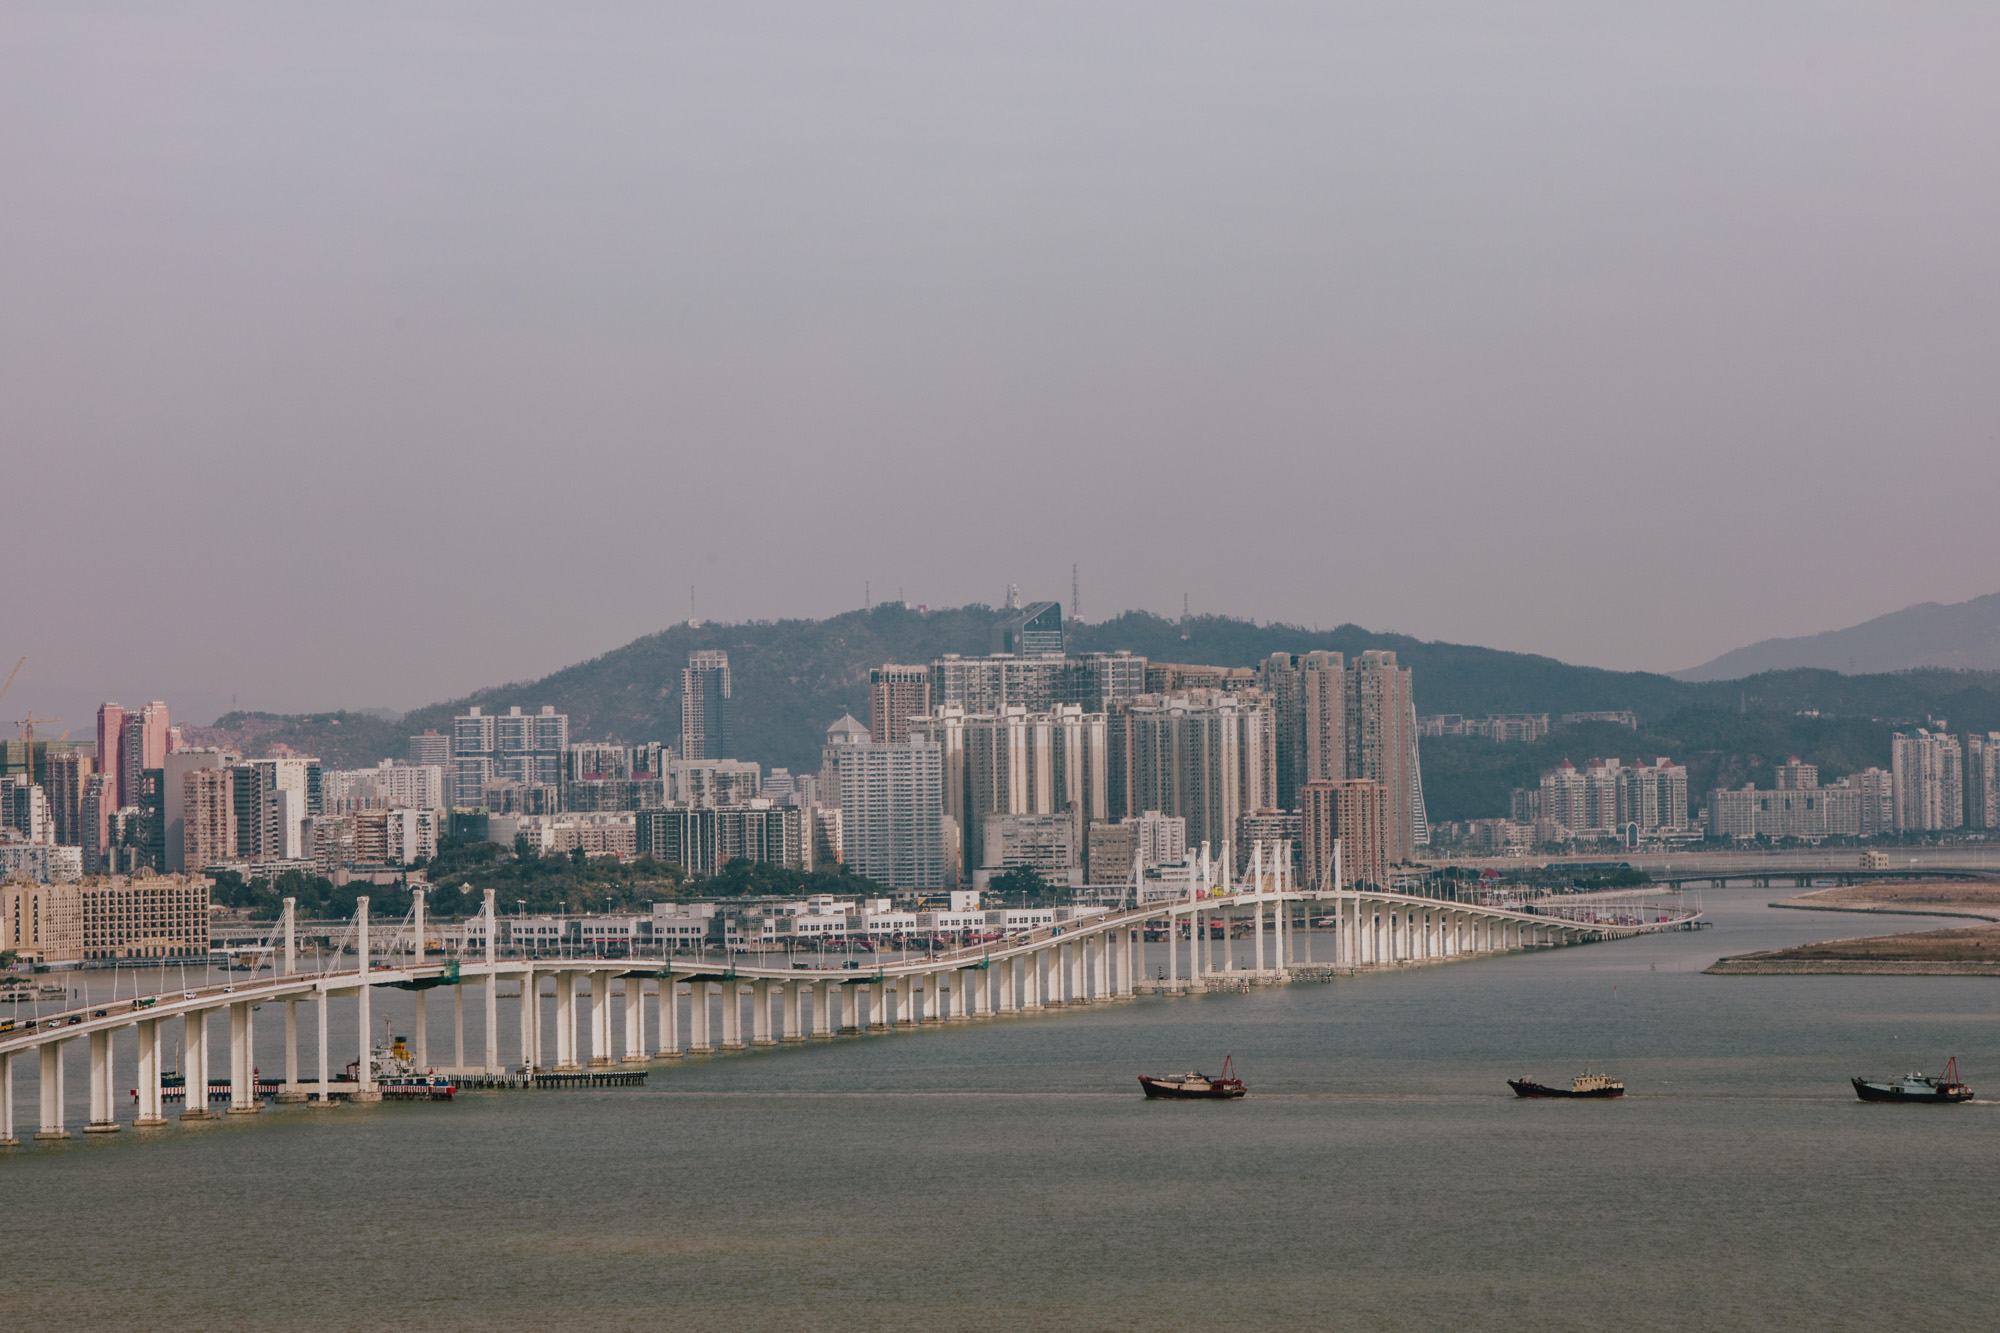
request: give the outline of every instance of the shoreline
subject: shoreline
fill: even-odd
[[[1725,957],[1703,970],[1703,975],[1860,975],[1977,976],[2000,977],[2000,960],[1933,961],[1877,959],[1871,960],[1741,958]]]

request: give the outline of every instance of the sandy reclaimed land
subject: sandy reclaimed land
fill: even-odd
[[[1830,888],[1771,903],[1773,907],[1813,910],[1959,916],[2000,921],[2000,880],[1957,881],[1916,880],[1867,883]]]
[[[1724,958],[1705,970],[1711,974],[1771,974],[2000,975],[2000,923],[1835,940],[1781,950]],[[1770,904],[1775,907],[1857,913],[1887,913],[1950,916],[2000,922],[2000,881],[1895,881],[1833,888]]]

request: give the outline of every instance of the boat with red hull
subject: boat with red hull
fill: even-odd
[[[1169,1076],[1138,1075],[1138,1079],[1148,1099],[1218,1100],[1240,1098],[1246,1095],[1247,1090],[1243,1082],[1234,1076],[1232,1056],[1226,1056],[1222,1074],[1219,1078],[1212,1078],[1195,1071]]]
[[[1918,1071],[1896,1080],[1873,1080],[1857,1077],[1850,1079],[1858,1097],[1863,1101],[1947,1104],[1969,1101],[1974,1097],[1973,1090],[1959,1080],[1954,1056],[1949,1058],[1943,1074],[1938,1077],[1928,1077]]]

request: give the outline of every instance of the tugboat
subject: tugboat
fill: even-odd
[[[1566,1089],[1540,1084],[1529,1078],[1508,1080],[1508,1084],[1519,1098],[1600,1099],[1622,1097],[1625,1091],[1623,1083],[1603,1074],[1594,1074],[1586,1071],[1574,1078],[1570,1087]]]
[[[1247,1090],[1243,1082],[1233,1075],[1233,1056],[1226,1056],[1222,1074],[1219,1078],[1211,1078],[1196,1071],[1170,1076],[1155,1076],[1139,1075],[1138,1079],[1147,1099],[1205,1099],[1214,1100],[1240,1098],[1246,1095]]]
[[[1974,1091],[1958,1080],[1955,1056],[1949,1058],[1942,1077],[1928,1077],[1919,1071],[1895,1080],[1876,1080],[1854,1077],[1851,1081],[1859,1099],[1872,1102],[1956,1103],[1972,1100]]]

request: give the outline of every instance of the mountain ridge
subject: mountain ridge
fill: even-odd
[[[1982,671],[2000,670],[2000,592],[1953,604],[1923,602],[1844,628],[1811,635],[1768,639],[1734,649],[1695,667],[1668,673],[1674,679],[1694,683],[1728,680],[1777,670],[1822,669],[1853,675],[1878,674],[1925,668]]]

